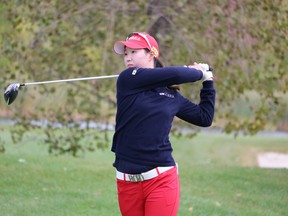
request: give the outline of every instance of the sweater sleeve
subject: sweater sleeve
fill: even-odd
[[[200,102],[199,104],[195,104],[190,101],[182,96],[180,97],[181,103],[180,101],[181,106],[179,111],[176,116],[185,121],[198,126],[204,127],[208,127],[212,124],[214,116],[215,100],[216,92],[214,88],[214,82],[212,81],[205,81],[207,82],[203,82],[203,88],[201,89],[200,96]]]
[[[192,68],[185,67],[181,66],[170,66],[172,67],[156,68],[128,68],[122,72],[121,72],[117,81],[117,86],[118,90],[125,94],[131,94],[136,93],[140,91],[157,88],[158,87],[163,87],[171,85],[191,82],[195,82],[201,79],[203,75],[202,71]]]

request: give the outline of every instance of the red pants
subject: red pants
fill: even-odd
[[[145,181],[141,182],[133,182],[121,180],[117,179],[118,195],[118,200],[120,209],[122,216],[176,216],[178,210],[180,198],[180,189],[178,176],[176,167],[169,170],[150,180]]]

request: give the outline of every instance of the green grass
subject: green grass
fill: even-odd
[[[193,139],[185,138],[177,139],[172,137],[174,149],[174,157],[178,161],[181,186],[181,202],[178,216],[185,216],[189,215],[198,216],[216,215],[239,216],[245,215],[259,216],[278,216],[286,215],[288,211],[288,170],[282,169],[261,169],[256,167],[256,156],[258,152],[273,151],[288,153],[288,146],[287,137],[262,136],[247,137],[241,136],[236,139],[225,134],[202,133]],[[4,216],[49,216],[53,215],[62,216],[66,215],[73,216],[92,215],[109,216],[120,215],[118,208],[114,169],[112,168],[113,156],[109,149],[92,153],[88,153],[82,158],[74,158],[70,156],[48,156],[47,147],[36,142],[38,134],[33,132],[27,135],[23,141],[17,145],[12,144],[6,131],[1,130],[1,139],[5,141],[6,152],[0,155],[0,214]]]

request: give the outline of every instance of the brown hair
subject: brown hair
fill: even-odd
[[[161,61],[155,57],[154,56],[154,61],[155,67],[163,67],[165,66],[161,63],[163,62],[159,62]]]

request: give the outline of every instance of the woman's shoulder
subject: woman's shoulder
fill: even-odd
[[[126,76],[136,75],[137,71],[138,73],[139,68],[133,67],[129,68],[124,69],[122,72],[121,71],[119,75],[120,77],[123,76],[121,77]]]

